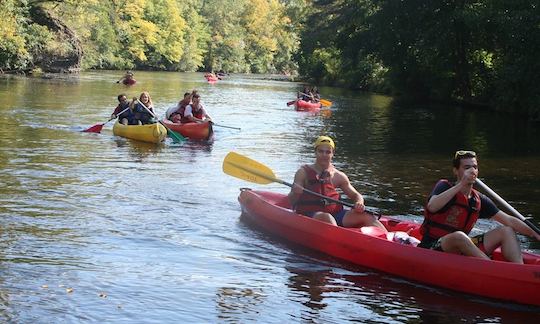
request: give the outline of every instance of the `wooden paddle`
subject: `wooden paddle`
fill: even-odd
[[[137,102],[141,104],[146,110],[151,115],[162,125],[168,130],[168,134],[173,140],[173,142],[177,143],[182,142],[186,140],[182,135],[172,130],[168,127],[160,120],[159,120],[153,112],[148,108],[138,99],[137,98]]]
[[[247,157],[234,152],[229,152],[223,162],[223,172],[234,177],[258,184],[267,184],[275,182],[291,187],[298,185],[289,183],[277,178],[276,177],[270,168],[258,162]],[[302,187],[302,190],[305,192],[323,199],[327,201],[337,203],[349,207],[354,208],[354,204],[339,200],[334,199]],[[377,212],[365,211],[375,216],[380,216]]]
[[[481,180],[477,178],[476,180],[476,184],[493,197],[501,204],[505,206],[513,215],[522,221],[526,224],[534,231],[538,234],[540,234],[540,229],[533,223],[529,220],[527,219],[515,209],[501,197],[495,192],[481,181]]]
[[[100,133],[104,125],[114,119],[117,119],[115,118],[110,118],[104,123],[102,123],[96,124],[82,131],[83,132],[87,132]],[[129,109],[130,109],[128,106],[127,108],[123,110],[118,114],[116,115],[118,116],[120,115]]]

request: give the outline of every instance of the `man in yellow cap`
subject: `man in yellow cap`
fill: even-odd
[[[346,174],[338,170],[333,166],[332,161],[335,150],[335,144],[331,137],[325,136],[319,136],[314,143],[316,159],[314,164],[308,165],[304,165],[295,173],[294,184],[288,196],[291,203],[294,207],[296,212],[331,224],[346,227],[377,226],[386,231],[385,227],[379,222],[377,217],[370,214],[365,211],[364,200],[362,196],[351,184]],[[312,194],[304,192],[304,188],[334,199],[338,201],[340,196],[336,189],[341,189],[354,203],[354,209],[344,209],[343,205],[327,201]]]

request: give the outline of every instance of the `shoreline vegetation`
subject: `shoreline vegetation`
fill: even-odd
[[[53,0],[20,1],[3,0],[0,15],[3,25],[0,29],[0,74],[76,73],[87,70],[131,70],[197,72],[221,71],[245,74],[270,75],[279,80],[290,80],[384,94],[399,98],[405,102],[434,102],[455,103],[469,107],[485,107],[540,121],[540,63],[536,56],[540,43],[540,7],[533,3],[508,0],[478,0],[473,3],[437,0],[427,2],[380,0],[355,1],[295,0],[141,0],[136,2]]]

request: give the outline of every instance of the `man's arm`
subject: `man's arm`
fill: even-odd
[[[288,195],[289,202],[290,202],[292,206],[294,206],[303,192],[303,187],[305,182],[306,176],[306,174],[302,167],[296,172],[294,179],[293,185]]]
[[[354,209],[362,213],[365,209],[363,196],[353,187],[348,178],[344,173],[340,172],[337,174],[338,178],[338,182],[336,185],[346,194],[349,199],[353,201],[355,205]]]
[[[527,225],[523,221],[504,212],[500,210],[491,218],[494,220],[502,224],[510,227],[521,234],[536,238],[538,240],[540,240],[540,235],[535,232]]]

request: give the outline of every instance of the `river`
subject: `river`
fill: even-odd
[[[287,105],[302,84],[260,78],[256,76],[236,75],[209,85],[200,73],[135,72],[136,85],[130,87],[115,83],[122,73],[110,71],[93,71],[74,76],[49,76],[29,78],[3,75],[0,79],[1,118],[0,143],[0,321],[9,323],[94,322],[117,323],[282,323],[293,322],[320,323],[383,323],[530,322],[538,317],[539,310],[429,287],[346,263],[284,242],[247,226],[240,219],[239,188],[246,187],[287,193],[289,188],[279,184],[257,185],[226,175],[221,167],[224,156],[232,150],[269,166],[281,180],[290,181],[299,165],[313,161],[312,141],[321,133],[334,137],[337,147],[335,165],[347,173],[353,184],[366,197],[366,204],[383,213],[420,221],[425,197],[439,177],[452,177],[451,158],[456,149],[473,149],[479,154],[480,178],[523,214],[540,222],[540,126],[505,114],[431,105],[404,105],[386,96],[322,87],[321,96],[333,102],[332,108],[317,115],[297,112]],[[242,129],[215,127],[215,141],[175,144],[169,139],[157,146],[112,136],[112,121],[98,134],[80,132],[94,124],[106,122],[115,106],[118,93],[137,96],[143,91],[149,91],[159,115],[179,100],[185,91],[197,88],[202,101],[217,124]],[[523,249],[539,253],[540,243],[519,235]],[[479,221],[478,230],[486,230],[495,225],[490,221]]]

